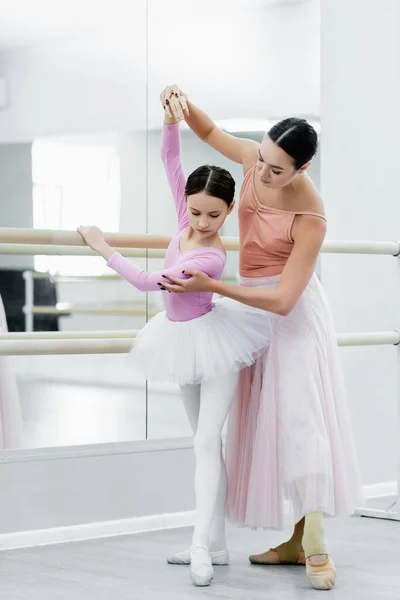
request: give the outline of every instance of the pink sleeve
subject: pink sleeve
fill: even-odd
[[[179,124],[164,124],[163,127],[161,156],[166,172],[170,188],[174,198],[179,228],[188,224],[188,218],[186,210],[186,198],[185,193],[186,179],[182,171],[180,152],[180,133]]]
[[[195,258],[191,258],[173,267],[154,272],[147,272],[140,269],[116,252],[108,260],[107,265],[115,271],[124,279],[139,290],[144,292],[160,290],[161,284],[169,275],[180,278],[186,278],[181,272],[186,269],[191,269],[200,270],[206,273],[211,277],[215,279],[219,279],[225,265],[225,260],[218,253],[206,252],[203,254],[198,254]]]

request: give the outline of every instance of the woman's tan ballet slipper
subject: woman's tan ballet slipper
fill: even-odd
[[[332,558],[329,556],[322,564],[312,564],[309,557],[306,561],[306,571],[313,588],[319,590],[330,590],[335,586],[336,580],[336,569]]]
[[[304,566],[306,564],[304,551],[300,550],[297,558],[287,559],[280,557],[276,548],[271,548],[271,549],[263,553],[255,555],[251,555],[249,559],[252,564],[267,565],[300,565]]]

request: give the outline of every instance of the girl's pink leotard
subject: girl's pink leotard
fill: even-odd
[[[180,141],[179,124],[164,125],[162,143],[162,158],[166,171],[170,187],[174,197],[178,222],[178,228],[167,250],[164,265],[164,270],[156,272],[147,272],[140,269],[116,252],[110,257],[107,264],[127,281],[141,291],[159,291],[161,286],[157,285],[164,280],[163,276],[185,277],[181,273],[186,269],[195,269],[206,273],[211,277],[218,280],[221,276],[226,262],[226,255],[222,250],[210,247],[186,251],[181,251],[179,246],[181,237],[188,227],[189,223],[186,207],[185,187],[186,181],[182,170],[180,156]],[[172,321],[188,321],[206,314],[213,309],[212,294],[208,292],[177,294],[163,292],[167,316]]]

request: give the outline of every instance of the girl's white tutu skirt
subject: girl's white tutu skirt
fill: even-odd
[[[184,322],[171,321],[167,316],[165,311],[157,314],[140,331],[128,356],[128,360],[134,368],[151,381],[177,384],[182,385],[199,383],[251,365],[267,350],[269,342],[269,313],[249,307],[226,298],[216,301],[213,309],[203,316]]]

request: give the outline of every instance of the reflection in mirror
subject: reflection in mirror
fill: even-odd
[[[36,6],[22,30],[12,8],[0,15],[0,85],[6,92],[0,100],[0,204],[3,227],[67,229],[73,230],[81,224],[95,224],[107,231],[145,233],[147,228],[146,205],[146,109],[145,98],[146,4],[144,0],[119,12],[115,3],[96,4],[96,20],[87,1],[65,14],[60,6],[42,11]],[[129,441],[146,438],[146,387],[143,378],[135,376],[125,363],[126,354],[77,355],[0,357],[1,415],[0,446],[25,448]],[[5,306],[9,330],[15,335],[26,330],[54,334],[111,330],[128,331],[141,329],[149,312],[145,295],[117,277],[102,258],[82,256],[39,256],[0,254],[0,292]],[[143,256],[132,260],[140,267],[145,269],[147,260]],[[15,372],[19,395],[12,383],[10,364]],[[5,323],[2,323],[1,344],[5,335]],[[46,21],[40,18],[40,12],[46,12]]]
[[[42,356],[18,357],[20,398],[23,417],[23,447],[28,448],[66,446],[122,442],[145,439],[146,407],[143,382],[135,378],[130,367],[126,365],[123,356],[115,355],[79,355],[77,356]]]

